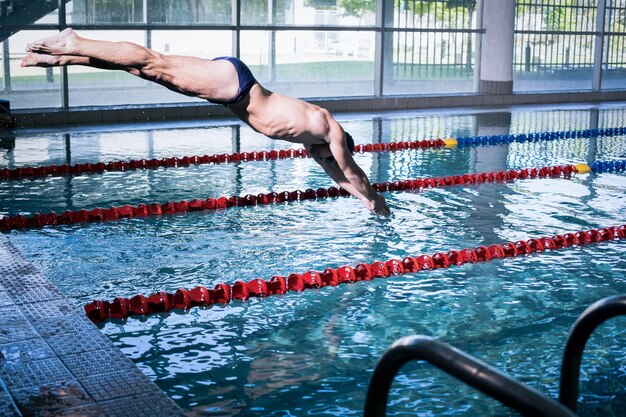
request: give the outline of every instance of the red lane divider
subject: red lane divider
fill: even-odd
[[[219,282],[212,290],[200,285],[190,290],[181,288],[174,293],[160,291],[149,296],[139,294],[131,298],[117,297],[112,302],[97,300],[83,306],[87,315],[93,322],[101,322],[110,319],[124,319],[131,316],[167,312],[174,309],[187,309],[194,307],[228,303],[233,300],[246,300],[252,297],[263,297],[314,288],[319,288],[360,281],[369,281],[373,279],[437,269],[468,263],[485,262],[497,259],[528,255],[534,253],[626,238],[626,224],[597,229],[593,229],[549,237],[532,238],[526,241],[508,242],[449,251],[415,257],[408,256],[401,260],[395,259],[370,263],[361,263],[355,266],[342,266],[336,269],[328,268],[321,272],[312,270],[302,274],[294,273],[287,276],[273,276],[267,281],[257,277],[249,282],[237,281],[232,285]]]
[[[54,212],[27,217],[22,215],[8,216],[0,219],[0,231],[4,231],[79,223],[116,220],[126,218],[142,217],[167,214],[185,213],[195,211],[223,209],[234,207],[261,205],[291,201],[313,200],[319,198],[330,198],[350,195],[345,189],[334,187],[326,188],[265,193],[254,195],[237,196],[202,199],[185,200],[177,202],[157,203],[142,203],[136,206],[125,205],[107,208],[97,208],[89,210],[67,211],[60,214]],[[416,190],[429,188],[469,184],[475,184],[513,181],[523,179],[570,177],[578,169],[572,165],[522,169],[496,172],[490,172],[409,180],[379,183],[372,184],[373,188],[378,192]]]
[[[207,164],[216,164],[237,162],[261,161],[296,158],[307,158],[308,154],[305,149],[274,150],[269,151],[193,156],[174,157],[158,159],[140,159],[136,160],[89,163],[70,165],[66,164],[49,166],[23,167],[12,169],[4,168],[0,170],[0,179],[14,179],[30,177],[77,175],[85,173],[95,173],[144,169],[157,169],[161,167],[176,167]],[[398,142],[356,145],[355,152],[375,152],[444,147],[446,143],[441,139],[427,140],[407,142]]]

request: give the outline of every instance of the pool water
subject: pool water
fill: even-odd
[[[513,258],[269,297],[101,324],[102,331],[190,415],[249,416],[361,415],[370,376],[379,357],[397,338],[414,334],[430,335],[463,350],[556,399],[561,357],[569,329],[581,312],[598,298],[626,292],[626,242],[622,240]],[[355,198],[328,199],[178,215],[8,232],[9,239],[76,304],[184,288],[280,275],[506,242],[626,223],[626,174],[578,175],[571,179],[540,179],[385,194],[394,214],[387,219],[368,214]],[[313,160],[296,159],[4,181],[0,183],[0,214],[9,215],[235,195],[333,186]],[[270,141],[239,124],[183,124],[128,126],[18,132],[13,144],[0,151],[0,167],[104,161],[292,148],[291,144]],[[433,112],[337,115],[344,126],[360,143],[624,126],[626,122],[626,107],[618,105],[532,108],[492,111],[457,110],[442,114]],[[491,146],[357,154],[356,159],[373,182],[626,158],[626,136],[619,136]],[[393,382],[387,415],[448,416],[518,415],[424,362],[407,364]],[[626,413],[625,317],[602,324],[588,343],[582,363],[579,412],[583,416],[617,416]]]

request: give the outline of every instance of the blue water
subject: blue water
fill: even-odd
[[[430,335],[467,352],[556,399],[562,350],[571,325],[588,305],[605,296],[626,292],[626,241],[620,241],[333,287],[148,317],[108,322],[100,327],[106,335],[190,415],[249,416],[361,415],[371,372],[382,352],[397,339],[410,334]],[[357,200],[342,198],[94,224],[9,232],[9,239],[72,300],[81,305],[94,299],[104,299],[234,281],[404,257],[626,223],[626,174],[577,175],[572,179],[545,179],[385,194],[394,213],[389,219],[369,215]],[[17,214],[234,195],[332,186],[331,182],[311,160],[297,159],[0,182],[0,214]],[[13,149],[0,150],[0,166],[73,163],[287,148],[293,145],[268,140],[240,125],[198,123],[191,125],[114,126],[95,129],[18,132]],[[337,116],[359,143],[446,137],[613,127],[626,125],[626,107],[615,106],[531,109],[493,112],[354,114]],[[445,150],[419,150],[355,156],[372,181],[379,181],[626,158],[626,136]],[[505,416],[517,414],[426,364],[414,363],[405,366],[393,383],[387,415],[448,416]],[[624,415],[626,408],[625,318],[617,318],[599,327],[584,352],[579,413],[586,416]]]

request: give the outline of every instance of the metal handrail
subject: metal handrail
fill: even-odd
[[[516,410],[526,416],[539,417],[571,417],[576,416],[573,411],[516,380],[505,375],[468,354],[437,340],[427,336],[416,335],[404,337],[398,340],[383,354],[374,371],[369,385],[365,404],[364,417],[385,417],[389,390],[394,376],[405,363],[412,360],[424,360],[438,367],[447,373]]]
[[[626,315],[626,294],[612,296],[601,299],[590,306],[585,310],[573,325],[568,338],[564,352],[561,370],[559,397],[560,402],[575,412],[577,402],[581,360],[584,348],[588,339],[596,328],[608,319],[621,315]]]

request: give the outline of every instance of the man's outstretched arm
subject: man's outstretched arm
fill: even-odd
[[[383,196],[377,193],[372,187],[367,177],[364,172],[357,164],[354,160],[351,153],[347,147],[344,137],[344,132],[340,125],[331,117],[329,121],[329,129],[327,139],[329,142],[329,147],[333,157],[331,161],[320,160],[313,155],[314,158],[334,181],[356,197],[360,199],[369,210],[380,215],[389,215],[390,211]],[[310,149],[307,149],[311,155]]]
[[[311,151],[309,147],[305,146],[309,154],[338,185],[360,200],[368,210],[380,215],[388,215],[390,212],[383,197],[376,193],[373,201],[360,192],[350,183],[337,163],[334,159],[328,160]]]

